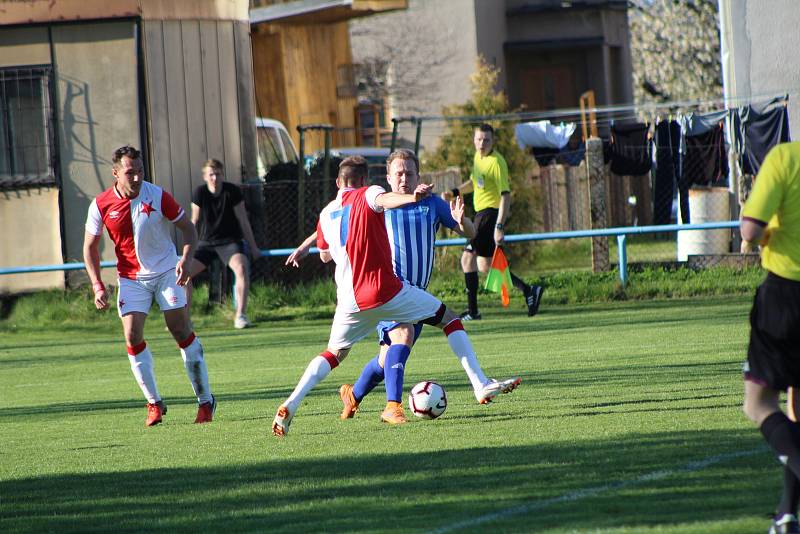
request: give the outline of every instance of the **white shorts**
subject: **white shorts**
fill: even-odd
[[[123,278],[119,278],[119,288],[117,300],[118,313],[120,317],[133,312],[140,312],[148,314],[154,298],[163,312],[184,307],[187,303],[185,289],[178,285],[175,270],[172,269],[154,278],[146,280],[134,280]]]
[[[379,307],[355,312],[336,310],[333,321],[328,347],[334,350],[348,348],[372,332],[380,321],[394,321],[398,323],[415,323],[434,316],[442,305],[440,300],[423,290],[404,282],[401,291],[388,302]]]

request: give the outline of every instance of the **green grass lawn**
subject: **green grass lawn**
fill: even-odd
[[[741,413],[741,365],[747,341],[750,296],[543,306],[541,314],[531,320],[517,309],[484,308],[484,321],[466,324],[486,373],[495,377],[522,376],[522,387],[486,406],[476,404],[464,374],[441,333],[427,329],[408,361],[405,390],[422,379],[436,379],[448,390],[449,406],[442,418],[390,428],[378,420],[384,401],[382,387],[366,399],[354,420],[339,421],[338,385],[354,380],[375,349],[372,339],[358,344],[348,359],[305,399],[285,440],[272,437],[268,431],[275,411],[294,386],[310,358],[323,348],[328,335],[329,319],[260,322],[246,331],[231,330],[229,322],[201,322],[198,331],[204,345],[219,409],[212,425],[192,425],[196,407],[178,352],[157,315],[152,316],[146,336],[155,357],[160,390],[170,408],[162,426],[144,428],[145,404],[130,372],[119,325],[106,319],[65,328],[18,325],[0,333],[0,420],[4,433],[0,465],[0,532],[164,531],[365,532],[459,532],[748,533],[764,531],[780,493],[781,467]]]

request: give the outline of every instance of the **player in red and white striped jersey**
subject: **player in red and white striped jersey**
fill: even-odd
[[[189,281],[189,271],[197,238],[196,230],[182,208],[169,193],[145,180],[140,151],[132,147],[124,146],[116,150],[112,160],[113,186],[96,197],[89,207],[86,225],[83,251],[86,268],[94,289],[94,303],[98,309],[107,309],[109,293],[101,279],[99,246],[104,225],[115,246],[119,286],[117,305],[122,324],[132,371],[148,403],[147,427],[160,423],[166,408],[157,389],[152,355],[144,339],[145,320],[154,298],[164,313],[166,323],[180,349],[189,378],[199,403],[196,424],[212,421],[216,403],[210,389],[202,345],[192,329],[186,304],[185,284]],[[176,226],[182,233],[184,243],[181,256],[177,255],[170,234],[170,225]]]
[[[394,321],[404,328],[421,321],[444,330],[451,348],[459,357],[477,359],[459,318],[437,299],[425,291],[397,278],[394,271],[383,211],[416,202],[429,195],[432,187],[426,184],[418,185],[412,194],[388,192],[377,186],[363,187],[367,176],[367,163],[362,157],[349,157],[341,163],[337,180],[339,190],[336,199],[322,210],[318,224],[317,243],[322,261],[327,262],[332,259],[336,262],[337,304],[327,349],[310,362],[294,390],[278,410],[272,426],[273,435],[285,436],[303,398],[345,358],[354,344],[374,330],[380,320]],[[390,350],[398,353],[386,358],[395,362],[398,382],[402,385],[402,370],[410,352],[412,335],[406,343],[393,344]],[[398,401],[389,401],[380,419],[391,424],[400,424],[406,422],[402,407]]]

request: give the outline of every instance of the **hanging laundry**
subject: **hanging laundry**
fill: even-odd
[[[692,113],[678,118],[684,136],[693,136],[703,134],[718,127],[720,123],[725,121],[731,114],[731,110],[721,110],[717,111],[704,113]],[[685,153],[682,145],[681,152]]]
[[[561,153],[559,149],[548,147],[531,147],[531,151],[539,166],[547,166],[553,163],[557,162],[557,156]]]
[[[739,132],[741,145],[740,154],[743,174],[749,174],[756,175],[768,151],[773,147],[778,144],[790,141],[787,99],[783,97],[771,101],[764,105],[750,105],[739,109]]]
[[[523,149],[527,147],[560,149],[566,146],[576,127],[575,123],[570,123],[558,125],[553,125],[547,120],[542,121],[522,123],[517,124],[515,128],[515,135],[519,146]]]
[[[680,149],[681,129],[679,123],[673,120],[664,120],[655,125],[655,172],[654,195],[654,225],[667,224],[671,223],[672,204],[674,199],[680,170]],[[679,199],[685,199],[686,211],[683,215],[688,220],[688,188],[681,192]]]
[[[611,156],[611,170],[614,174],[622,176],[626,175],[635,176],[644,174],[649,172],[652,166],[652,150],[649,138],[649,123],[634,123],[632,124],[612,124],[610,144]]]
[[[692,135],[685,134],[683,139],[685,150],[682,157],[681,176],[681,185],[687,187],[694,185],[708,186],[713,185],[726,185],[728,172],[727,152],[725,147],[724,122],[719,122],[717,126],[703,133]]]

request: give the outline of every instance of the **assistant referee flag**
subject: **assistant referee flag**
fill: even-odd
[[[494,292],[499,292],[501,295],[501,301],[504,307],[508,306],[510,301],[509,296],[509,290],[512,284],[508,262],[502,248],[498,246],[494,251],[490,269],[485,284],[485,289]]]

